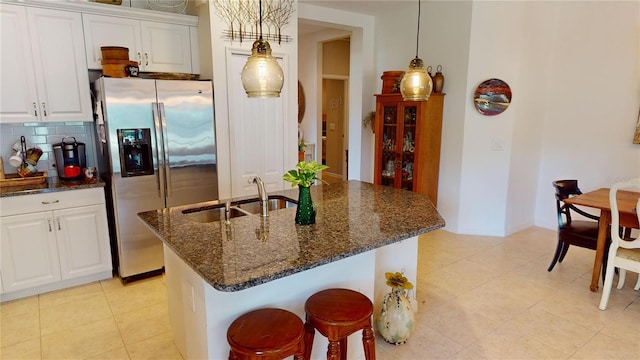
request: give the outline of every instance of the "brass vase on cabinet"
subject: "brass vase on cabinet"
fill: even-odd
[[[443,88],[444,84],[444,77],[441,71],[443,66],[439,65],[438,64],[436,73],[433,77],[433,93],[439,94],[442,93]]]

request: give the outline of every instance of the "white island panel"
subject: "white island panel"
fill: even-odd
[[[275,307],[291,311],[304,320],[305,316],[304,305],[306,299],[316,292],[328,288],[347,288],[361,292],[374,301],[374,308],[378,309],[383,296],[391,289],[385,284],[384,272],[404,270],[406,275],[415,285],[415,275],[417,267],[417,236],[403,241],[353,256],[253,287],[235,292],[225,292],[214,289],[187,265],[165,244],[164,248],[170,318],[176,344],[185,359],[227,359],[229,349],[226,337],[227,328],[235,318],[246,312],[259,308]],[[361,331],[349,336],[348,359],[364,359]],[[328,343],[325,337],[316,332],[313,346],[312,359],[325,359]]]

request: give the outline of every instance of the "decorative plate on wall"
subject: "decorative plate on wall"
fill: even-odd
[[[300,81],[298,81],[298,123],[301,123],[303,119],[305,111],[306,103],[305,99],[305,95],[303,87]]]
[[[483,82],[476,88],[474,96],[474,104],[478,112],[484,115],[496,115],[501,113],[506,110],[510,103],[512,96],[510,87],[507,83],[499,79],[492,78]]]

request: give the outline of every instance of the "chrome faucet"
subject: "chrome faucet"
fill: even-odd
[[[265,187],[264,183],[261,179],[260,177],[256,176],[252,179],[252,183],[253,183],[257,184],[258,194],[260,202],[261,212],[261,216],[263,217],[267,217],[269,212],[268,205],[268,196]]]
[[[230,201],[226,201],[225,204],[225,213],[224,211],[225,218],[225,222],[226,224],[230,224],[230,217],[231,206]]]

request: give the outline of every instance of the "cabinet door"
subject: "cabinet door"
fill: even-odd
[[[56,240],[51,212],[21,215],[0,217],[0,251],[2,284],[4,292],[14,291],[55,282],[61,279]]]
[[[402,135],[399,127],[401,124],[399,120],[399,111],[397,103],[383,103],[381,107],[382,119],[381,143],[377,145],[383,150],[379,153],[381,166],[380,173],[381,171],[380,184],[383,185],[396,187],[396,174],[398,171],[398,164],[397,153],[398,141],[402,139]]]
[[[283,92],[282,97],[267,100],[257,99],[250,99],[246,95],[239,76],[230,76],[228,82],[229,118],[234,120],[229,123],[231,149],[230,147],[231,165],[232,197],[257,195],[257,187],[251,181],[254,176],[260,176],[268,191],[283,190],[286,186],[281,176],[286,172],[284,164],[284,145],[285,113],[282,99],[287,97]],[[236,53],[227,53],[228,74],[240,74],[249,55]]]
[[[89,206],[53,211],[55,219],[55,227],[58,239],[61,273],[63,279],[73,278],[111,269],[111,259],[106,214],[104,205]]]
[[[39,121],[37,104],[38,100],[36,89],[36,82],[33,69],[33,59],[29,39],[29,31],[27,23],[26,9],[21,6],[2,4],[0,8],[0,24],[1,28],[0,35],[2,50],[2,59],[0,63],[0,123],[19,122],[32,122]]]
[[[418,106],[414,103],[406,103],[399,107],[401,114],[401,137],[398,142],[399,146],[397,148],[399,163],[399,168],[396,174],[396,187],[412,191],[414,190],[414,158],[416,143],[416,126],[418,110]]]
[[[129,48],[129,59],[133,61],[141,62],[142,54],[140,22],[135,20],[106,16],[82,14],[83,21],[86,57],[88,69],[102,70],[102,59],[101,46],[117,46]]]
[[[84,47],[82,20],[80,13],[37,8],[27,8],[30,39],[33,55],[34,71],[37,81],[37,89],[42,121],[93,121],[91,106],[89,83]]]
[[[192,73],[191,58],[191,44],[189,27],[184,25],[169,24],[145,21],[141,21],[143,55],[140,61],[140,68],[148,72],[167,72]]]

